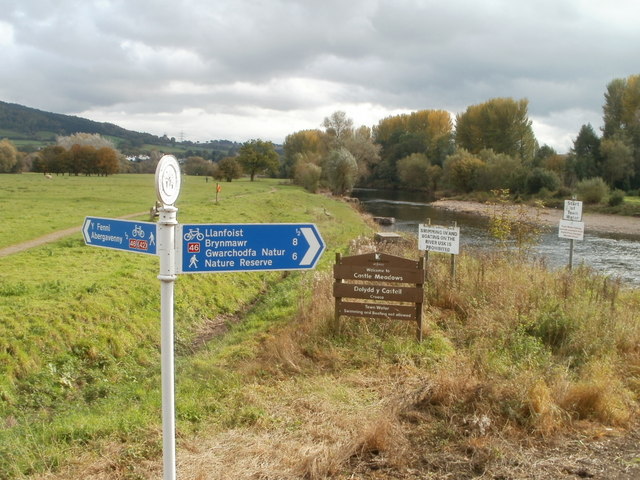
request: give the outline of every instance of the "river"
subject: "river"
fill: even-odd
[[[392,226],[380,226],[380,230],[410,232],[414,232],[417,236],[418,225],[430,219],[432,224],[450,226],[455,221],[460,228],[460,248],[490,248],[495,244],[488,234],[488,219],[482,216],[449,211],[431,206],[422,193],[413,192],[355,189],[351,195],[359,199],[364,210],[375,216],[394,217],[396,221]],[[640,286],[640,235],[603,234],[587,232],[583,241],[574,241],[573,265],[585,264],[602,274],[621,279],[625,283],[635,286]],[[547,264],[554,268],[561,268],[568,265],[570,240],[557,238],[557,228],[549,227],[534,250],[534,255],[544,257]]]

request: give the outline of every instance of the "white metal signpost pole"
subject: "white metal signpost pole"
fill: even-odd
[[[179,166],[174,156],[166,155],[161,158],[157,167],[155,176],[157,196],[162,205],[159,211],[160,217],[158,225],[158,254],[160,258],[160,271],[158,278],[161,282],[161,360],[162,394],[163,452],[163,464],[164,480],[176,480],[175,429],[175,397],[174,364],[174,283],[176,278],[175,229],[177,222],[177,208],[173,206],[179,194],[181,181]]]

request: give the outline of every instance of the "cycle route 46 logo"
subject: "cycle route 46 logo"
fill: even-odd
[[[201,250],[201,246],[200,241],[204,240],[204,235],[199,228],[190,228],[188,231],[184,232],[183,237],[187,244],[187,251],[190,253],[199,253]]]

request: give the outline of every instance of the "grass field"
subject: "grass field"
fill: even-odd
[[[184,177],[177,218],[184,223],[314,222],[329,247],[314,272],[181,275],[176,282],[176,406],[179,479],[196,480],[276,478],[286,480],[414,478],[530,478],[532,464],[538,479],[553,479],[584,467],[585,449],[572,462],[570,449],[559,455],[556,446],[575,436],[572,449],[585,448],[583,440],[612,435],[622,437],[636,425],[640,392],[640,292],[581,268],[571,272],[553,272],[519,254],[467,252],[458,256],[456,280],[451,282],[448,255],[431,254],[425,306],[425,342],[415,342],[415,326],[409,322],[362,319],[334,320],[331,267],[336,251],[352,254],[379,249],[408,258],[418,258],[414,238],[399,246],[375,246],[370,239],[371,228],[348,204],[271,180],[224,182],[219,205],[214,202],[214,185],[196,177]],[[161,477],[158,264],[154,257],[86,247],[79,232],[66,239],[0,259],[0,427],[0,479],[94,479],[141,480]],[[46,203],[72,217],[66,225],[80,225],[84,216],[118,216],[154,203],[153,175],[67,179],[86,203],[49,185],[50,199],[33,193],[41,179],[29,175],[12,177],[13,203],[27,210]],[[611,473],[638,471],[637,441],[629,450],[612,452]],[[109,183],[115,210],[96,211]],[[25,225],[18,214],[7,226]],[[29,230],[34,237],[53,226]]]
[[[59,229],[77,225],[79,232],[62,240],[0,259],[0,418],[7,419],[12,428],[0,431],[0,479],[54,467],[65,461],[69,447],[115,435],[126,436],[158,425],[159,381],[159,300],[158,263],[156,258],[84,246],[79,228],[85,215],[111,217],[149,209],[155,200],[154,175],[125,175],[109,177],[56,177],[48,181],[40,175],[0,175],[3,208],[7,211],[0,240],[2,246],[28,240]],[[246,223],[315,222],[331,250],[344,249],[350,240],[367,229],[348,205],[320,196],[311,196],[298,188],[270,180],[225,182],[215,205],[215,184],[196,177],[184,177],[178,208],[178,220],[184,223]],[[261,300],[271,289],[286,289],[276,296],[284,304],[273,309],[291,310],[297,303],[289,298],[300,294],[299,283],[304,274],[293,274],[284,279],[281,272],[183,276],[176,285],[176,339],[180,365],[187,369],[200,332],[213,319],[231,314]],[[189,420],[206,417],[209,406],[199,403],[182,405],[178,417]],[[260,332],[268,319],[259,318],[253,328]],[[322,262],[326,267],[333,255],[326,253]],[[186,398],[194,398],[194,392],[187,389]],[[231,387],[219,385],[223,391]]]

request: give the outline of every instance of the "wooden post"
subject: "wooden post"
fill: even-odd
[[[334,328],[336,333],[339,333],[340,327],[340,313],[339,313],[341,301],[341,297],[335,297],[334,314]],[[341,253],[336,252],[335,263],[336,265],[340,265],[342,261]],[[336,279],[335,282],[339,283],[343,283],[344,279]]]
[[[568,268],[570,272],[571,271],[572,271],[573,260],[574,240],[570,238],[569,260]]]
[[[456,268],[456,256],[455,254],[451,254],[451,278],[452,284],[453,284],[455,280]],[[455,220],[453,223],[453,228],[457,227],[457,223]]]
[[[416,304],[416,313],[418,329],[418,333],[417,337],[419,342],[421,343],[423,339],[423,316],[422,314],[424,298],[424,283],[420,283],[416,286],[423,288],[423,297],[421,302]],[[420,258],[418,265],[418,269],[421,269],[425,267],[425,262],[424,258]]]
[[[428,266],[429,254],[429,250],[425,249],[424,258],[425,281],[426,284],[428,280]],[[427,221],[427,225],[431,225],[431,221],[429,217],[425,220]]]

